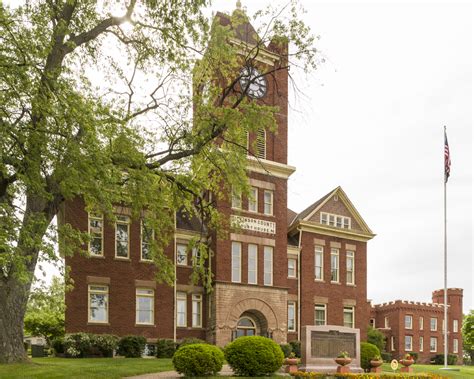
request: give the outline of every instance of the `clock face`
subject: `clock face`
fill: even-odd
[[[253,67],[244,67],[241,72],[240,85],[243,91],[247,90],[247,95],[253,98],[262,98],[266,94],[267,88],[267,82],[265,78]]]

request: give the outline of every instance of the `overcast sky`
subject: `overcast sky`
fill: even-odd
[[[327,61],[319,70],[306,77],[296,77],[296,84],[305,96],[290,98],[289,135],[289,163],[298,169],[289,182],[289,207],[298,212],[340,184],[377,237],[368,243],[368,298],[377,303],[399,299],[431,302],[431,291],[443,287],[443,152],[443,125],[446,125],[452,160],[451,173],[447,186],[448,228],[448,286],[464,288],[464,311],[473,308],[472,175],[472,5],[468,3],[443,2],[439,3],[334,1],[302,1],[308,12],[304,17],[314,33],[321,36],[318,46]],[[236,2],[222,0],[213,2],[213,9],[231,11]],[[269,1],[243,1],[249,14]]]
[[[399,299],[431,302],[431,292],[443,286],[443,124],[447,127],[452,160],[451,175],[448,184],[448,287],[464,287],[464,310],[473,309],[472,180],[472,5],[468,2],[387,2],[331,1],[302,1],[308,13],[302,16],[316,34],[321,36],[318,46],[326,60],[325,64],[307,77],[292,71],[297,85],[304,95],[295,96],[290,91],[289,142],[289,163],[298,169],[289,180],[289,207],[298,212],[340,184],[377,237],[368,243],[368,298],[377,303]],[[249,14],[269,4],[266,0],[241,0]],[[212,10],[231,12],[235,7],[235,1],[213,1]]]

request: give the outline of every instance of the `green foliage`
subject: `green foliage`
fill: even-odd
[[[177,347],[177,345],[173,340],[169,339],[158,339],[156,345],[156,354],[157,358],[171,358],[175,352]]]
[[[410,352],[408,353],[415,362],[416,363],[418,359],[418,353],[416,352]]]
[[[434,364],[439,365],[444,365],[444,354],[437,354],[431,358],[431,361],[434,361]],[[447,364],[450,365],[455,365],[457,364],[458,356],[455,354],[448,354],[447,360]]]
[[[63,337],[57,337],[59,338],[56,338],[52,341],[51,345],[54,350],[55,353],[58,354],[63,354],[65,353],[65,349],[64,342],[65,338]]]
[[[386,343],[386,338],[385,336],[380,330],[376,329],[371,326],[369,326],[367,333],[367,342],[377,346],[380,352],[385,351]]]
[[[65,330],[64,317],[65,319],[65,305],[64,301],[65,289],[65,284],[63,279],[59,277],[53,277],[51,284],[47,287],[44,283],[37,287],[33,288],[30,294],[24,321],[25,334],[35,336],[41,336],[45,338],[48,344],[57,337],[64,336]]]
[[[471,365],[474,364],[474,311],[472,308],[469,313],[464,316],[462,328],[463,344],[463,348],[465,352],[469,355]]]
[[[179,343],[178,342],[177,349],[178,349],[184,346],[195,344],[206,344],[207,342],[201,339],[193,337],[190,337],[182,339]]]
[[[288,358],[289,356],[292,352],[292,348],[290,344],[280,344],[280,347],[283,353],[285,358]]]
[[[205,376],[216,375],[222,368],[224,361],[224,354],[217,346],[206,344],[194,343],[196,344],[188,344],[181,347],[176,351],[173,357],[173,364],[177,372],[186,376]]]
[[[296,357],[301,358],[301,342],[296,340],[294,341],[290,341],[289,344],[290,344],[292,348],[292,352],[295,353]]]
[[[130,336],[125,336],[121,338],[118,344],[117,354],[124,356],[128,358],[137,358],[141,357],[145,348],[146,338],[142,336],[128,335]]]
[[[97,334],[91,336],[91,342],[92,346],[100,352],[103,357],[113,357],[113,351],[118,348],[119,337],[114,335],[104,334]]]
[[[374,357],[380,355],[380,351],[376,345],[366,342],[361,342],[360,351],[360,362],[361,366],[366,372],[370,370],[371,367],[370,362]]]
[[[383,352],[383,350],[380,355],[381,355],[383,361],[386,362],[390,362],[392,359],[392,354],[387,352]]]
[[[83,357],[89,354],[92,346],[92,342],[91,335],[87,333],[81,333],[67,334],[64,339],[64,351],[67,356],[74,358]]]
[[[269,338],[258,336],[250,336],[246,337],[240,337],[235,340],[225,347],[225,357],[228,363],[237,375],[246,376],[260,376],[270,374],[278,370],[282,365],[284,357],[283,353],[279,345]]]

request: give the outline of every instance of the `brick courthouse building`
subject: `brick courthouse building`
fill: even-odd
[[[189,240],[198,235],[201,228],[197,220],[189,220],[177,213],[174,241],[166,250],[168,257],[176,262],[176,285],[172,287],[154,282],[156,267],[146,259],[146,241],[142,240],[142,228],[140,220],[131,219],[126,208],[117,209],[117,222],[110,223],[100,215],[88,214],[81,199],[67,202],[61,211],[60,220],[82,230],[91,232],[90,258],[78,255],[66,259],[75,288],[66,294],[66,331],[99,333],[144,335],[151,344],[159,338],[174,338],[197,337],[222,346],[241,335],[266,335],[281,343],[298,339],[302,325],[327,324],[359,328],[364,340],[371,315],[371,307],[367,300],[367,243],[374,235],[340,186],[331,191],[299,214],[287,209],[287,180],[296,169],[287,163],[287,122],[288,71],[280,70],[269,76],[253,96],[268,104],[279,107],[277,133],[262,133],[256,154],[259,159],[248,157],[248,175],[252,195],[250,199],[234,194],[230,200],[217,202],[218,211],[241,223],[241,228],[231,231],[226,239],[218,239],[213,247],[215,253],[210,263],[214,277],[212,293],[208,294],[203,287],[190,284],[194,253],[187,248]],[[280,61],[279,50],[270,45],[256,59],[256,71]],[[234,30],[236,39],[251,44],[255,32],[250,23]],[[224,25],[231,23],[227,16],[218,14]]]

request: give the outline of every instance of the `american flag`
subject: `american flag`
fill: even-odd
[[[446,184],[450,175],[450,170],[451,162],[449,148],[446,132],[445,130],[445,138],[444,151],[445,171],[445,182]]]

